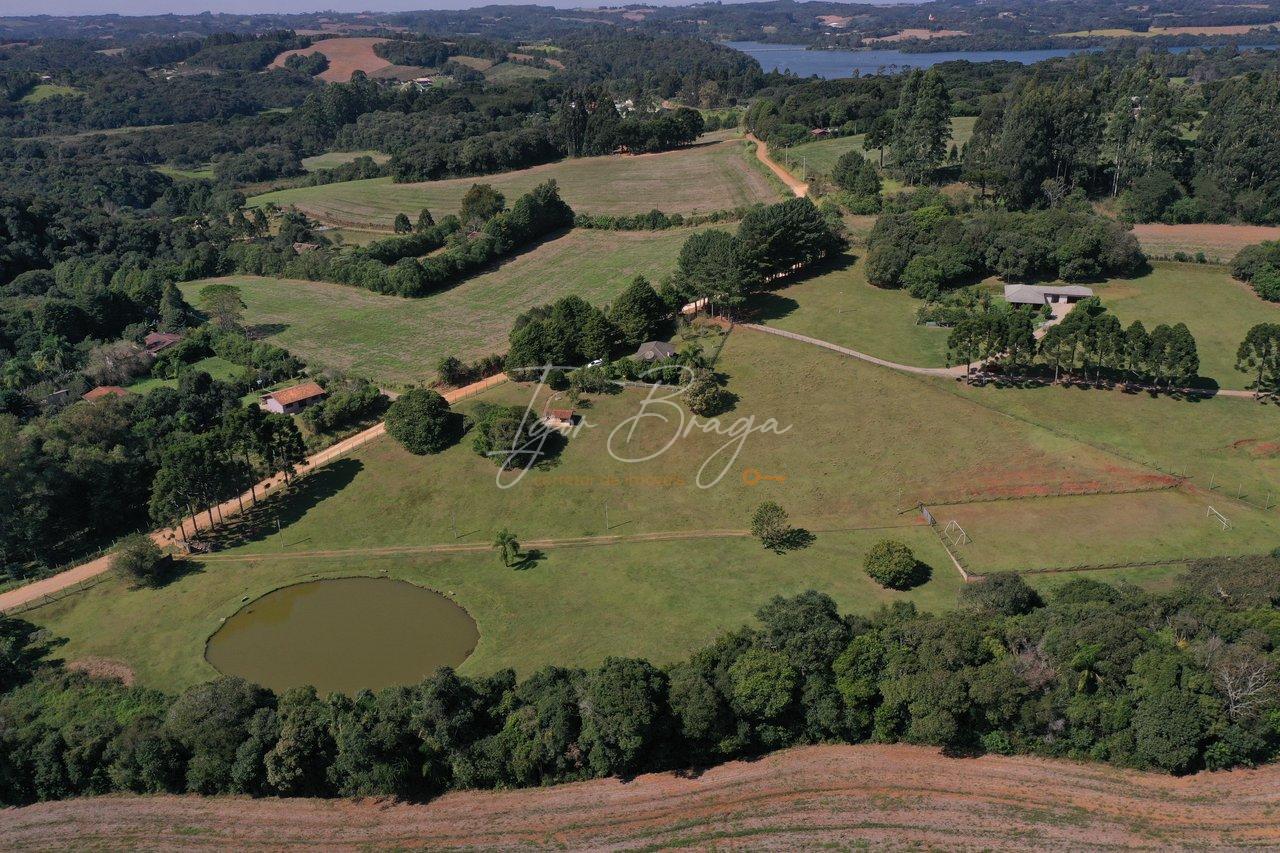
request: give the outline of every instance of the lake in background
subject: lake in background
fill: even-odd
[[[725,42],[725,44],[757,59],[765,72],[789,70],[802,78],[814,75],[829,79],[852,77],[856,71],[860,76],[882,72],[892,73],[918,68],[926,68],[949,61],[966,60],[977,63],[1003,60],[1025,64],[1030,64],[1053,58],[1100,50],[1095,48],[992,51],[964,51],[929,53],[907,53],[897,49],[855,51],[845,50],[807,50],[804,45],[792,45],[751,42]],[[1170,53],[1183,53],[1193,48],[1184,46],[1169,48]],[[1260,47],[1273,50],[1274,45],[1261,46],[1241,46],[1241,49]]]

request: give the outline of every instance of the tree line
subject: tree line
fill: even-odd
[[[727,632],[682,660],[661,667],[639,658],[611,657],[590,669],[548,665],[519,680],[510,669],[468,678],[444,668],[416,685],[321,698],[312,687],[277,693],[229,676],[189,688],[177,696],[73,674],[37,659],[42,650],[31,625],[0,618],[0,802],[16,804],[117,791],[284,796],[393,796],[418,801],[457,789],[530,786],[698,766],[811,743],[906,742],[956,750],[1086,760],[1171,773],[1250,766],[1274,759],[1280,739],[1272,722],[1278,699],[1273,632],[1280,580],[1276,557],[1196,562],[1168,591],[1152,592],[1079,578],[1058,585],[1045,598],[1014,573],[965,586],[958,610],[930,615],[903,601],[884,606],[869,617],[840,614],[829,596],[812,591],[767,602],[752,625]]]

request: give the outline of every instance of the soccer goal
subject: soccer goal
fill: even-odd
[[[1207,517],[1219,523],[1223,531],[1230,530],[1232,526],[1227,517],[1213,507],[1208,505],[1207,512]]]
[[[943,535],[952,547],[965,544],[969,544],[972,541],[963,528],[956,520],[951,519],[943,530]]]

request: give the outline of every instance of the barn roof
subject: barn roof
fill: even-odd
[[[282,406],[288,405],[325,395],[326,391],[316,382],[309,382],[261,395],[263,399],[273,399]]]
[[[98,386],[85,393],[82,398],[88,401],[93,401],[110,396],[127,396],[130,392],[124,388],[119,386]]]

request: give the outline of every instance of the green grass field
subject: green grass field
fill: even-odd
[[[81,90],[71,86],[56,84],[43,83],[35,86],[20,99],[20,103],[37,103],[54,97],[67,96],[78,96],[84,94]]]
[[[760,310],[760,322],[842,345],[885,359],[915,366],[941,366],[945,364],[948,330],[915,324],[915,312],[923,303],[903,291],[878,288],[867,283],[863,258],[853,263],[845,263],[830,271],[806,278],[794,285],[757,297],[750,305]]]
[[[375,150],[345,151],[332,151],[302,159],[302,164],[305,169],[312,172],[323,169],[330,169],[349,163],[362,156],[367,156],[371,158],[377,163],[385,163],[390,159],[390,155]]]
[[[780,153],[785,155],[788,162],[794,161],[812,174],[829,175],[840,156],[850,150],[854,150],[875,162],[879,160],[879,150],[865,151],[863,147],[864,133],[849,136],[818,140],[791,147]],[[953,117],[952,122],[952,143],[958,147],[964,144],[971,138],[976,117]],[[886,182],[886,189],[895,189]]]
[[[1038,399],[1041,408],[1073,399],[1064,388],[1034,392],[954,389],[951,381],[917,379],[784,339],[740,329],[730,335],[718,365],[738,399],[731,417],[778,418],[784,433],[749,435],[736,459],[722,449],[727,438],[695,431],[646,463],[618,461],[649,454],[667,444],[678,423],[647,421],[631,439],[610,434],[639,410],[642,390],[633,389],[579,406],[588,423],[548,468],[531,471],[514,489],[496,487],[497,468],[461,444],[433,457],[412,457],[389,439],[380,439],[310,476],[227,532],[227,548],[160,590],[134,590],[115,579],[26,615],[69,641],[59,652],[67,658],[94,655],[125,661],[147,685],[173,689],[213,675],[201,656],[204,639],[245,602],[284,584],[315,577],[387,573],[452,595],[480,623],[481,643],[462,669],[474,673],[510,665],[525,673],[544,663],[591,664],[612,653],[671,660],[743,621],[770,595],[814,588],[830,592],[846,611],[866,613],[888,600],[907,598],[930,610],[952,606],[960,581],[933,534],[908,507],[920,496],[978,489],[1033,488],[1067,479],[1131,488],[1158,474],[1095,446],[1001,412],[992,403]],[[1277,515],[1226,509],[1238,526],[1226,534],[1204,520],[1198,492],[1170,492],[996,501],[939,506],[939,518],[963,517],[976,542],[964,553],[977,571],[1152,559],[1167,565],[1085,575],[1167,585],[1175,563],[1196,556],[1260,549],[1280,532]],[[753,506],[775,499],[817,537],[809,549],[775,556],[744,535],[551,547],[529,569],[506,569],[486,546],[498,528],[508,527],[524,541],[604,535],[631,537],[743,530]],[[860,566],[865,550],[882,535],[905,539],[934,570],[930,582],[910,593],[887,593],[867,581]],[[1165,403],[1187,407],[1242,405],[1245,415],[1256,410],[1248,403],[1155,401],[1099,395],[1131,407],[1120,425],[1130,443],[1148,443],[1169,417]],[[529,403],[531,389],[509,384],[488,391],[482,400]],[[709,459],[727,475],[711,488],[698,488],[697,471]],[[459,543],[479,545],[476,552],[442,554],[424,548]],[[747,468],[786,479],[751,485],[742,479]],[[1063,576],[1034,576],[1035,585],[1048,589]]]
[[[153,167],[155,171],[175,179],[197,180],[202,179],[212,179],[214,175],[213,167],[209,165],[191,168],[186,168],[168,164],[164,164]]]
[[[518,313],[573,292],[595,304],[606,304],[638,274],[656,282],[673,270],[678,250],[691,231],[685,228],[661,232],[612,232],[575,229],[440,293],[418,299],[382,295],[356,287],[329,283],[246,277],[224,279],[243,288],[247,324],[279,326],[269,339],[317,364],[361,373],[384,385],[404,385],[430,380],[441,357],[451,354],[467,359],[506,350],[508,332]],[[208,281],[199,281],[181,285],[189,300]]]
[[[1280,306],[1260,299],[1248,288],[1232,278],[1227,267],[1163,262],[1154,262],[1152,272],[1136,279],[1112,281],[1095,289],[1106,306],[1126,325],[1140,319],[1149,331],[1160,323],[1185,322],[1195,338],[1201,363],[1200,375],[1214,380],[1223,388],[1244,388],[1250,378],[1234,369],[1236,350],[1252,325],[1264,322],[1280,322]]]
[[[384,178],[287,189],[252,197],[251,207],[273,202],[283,207],[293,205],[321,221],[333,224],[390,228],[398,212],[415,218],[422,207],[428,207],[436,217],[457,211],[463,194],[475,183],[489,183],[506,195],[509,205],[522,193],[548,179],[556,179],[565,201],[578,212],[602,214],[634,214],[659,208],[669,213],[705,212],[778,199],[780,193],[749,160],[743,142],[729,141],[651,155],[581,158],[495,175],[399,185]]]
[[[213,378],[219,380],[227,380],[245,371],[246,369],[214,355],[200,360],[191,365],[195,370],[207,373]],[[158,387],[177,387],[178,383],[176,379],[165,379],[154,377],[147,377],[127,386],[127,390],[136,393],[146,393]]]

